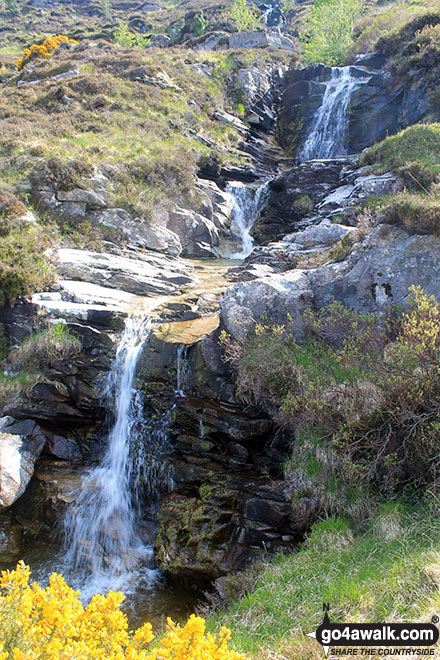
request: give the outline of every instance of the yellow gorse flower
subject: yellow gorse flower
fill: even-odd
[[[34,44],[29,48],[24,49],[22,57],[17,60],[17,67],[20,69],[31,59],[39,57],[50,57],[57,48],[64,42],[78,44],[78,40],[72,39],[65,35],[56,35],[56,36],[47,38],[42,44]]]
[[[43,589],[37,582],[30,583],[30,568],[20,561],[15,570],[2,572],[0,579],[0,660],[244,660],[244,656],[229,648],[230,630],[223,628],[218,636],[206,633],[205,620],[192,614],[186,624],[181,626],[168,619],[166,636],[153,648],[148,648],[154,637],[151,624],[147,623],[133,632],[129,631],[127,617],[120,609],[124,596],[119,592],[110,592],[105,596],[97,593],[85,609],[78,598],[79,593],[70,588],[61,575],[54,573],[50,576],[49,585]]]

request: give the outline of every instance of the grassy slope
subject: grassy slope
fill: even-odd
[[[254,659],[318,660],[322,655],[320,645],[304,636],[316,628],[322,620],[322,602],[329,602],[331,606],[331,620],[366,622],[412,620],[428,620],[440,605],[439,587],[440,571],[440,519],[435,512],[430,514],[423,509],[406,510],[396,505],[387,505],[366,524],[364,530],[353,532],[345,521],[331,518],[314,525],[306,542],[300,551],[287,556],[278,556],[275,560],[254,569],[254,583],[245,596],[225,611],[221,611],[210,618],[210,625],[214,627],[221,623],[231,628],[235,646],[251,654]]]

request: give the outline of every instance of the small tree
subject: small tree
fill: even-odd
[[[117,26],[114,31],[114,38],[117,43],[122,46],[128,48],[145,48],[151,44],[151,39],[142,35],[130,32],[129,27],[127,22],[121,21]]]
[[[202,9],[197,12],[193,25],[193,34],[197,37],[204,33],[208,26],[208,22],[205,17]]]
[[[261,20],[254,9],[248,7],[245,0],[234,0],[234,4],[231,13],[231,15],[234,21],[238,32],[255,29],[261,26]]]
[[[301,37],[303,44],[304,59],[310,62],[321,62],[331,65],[339,65],[344,63],[349,49],[353,43],[352,37],[354,22],[363,10],[362,0],[316,0],[311,12],[304,24],[305,29]]]

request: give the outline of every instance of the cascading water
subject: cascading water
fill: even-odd
[[[231,197],[232,203],[232,219],[231,228],[233,235],[237,237],[242,245],[240,251],[231,251],[228,245],[223,251],[222,256],[233,259],[244,259],[252,252],[254,241],[250,232],[258,217],[263,205],[265,199],[267,195],[269,182],[267,181],[256,190],[240,182],[230,182],[227,184],[226,191]]]
[[[188,365],[187,361],[187,357],[188,345],[180,345],[177,349],[177,380],[175,393],[182,397],[185,396],[183,386],[184,388],[185,378],[187,373]]]
[[[155,491],[159,482],[169,478],[165,465],[157,459],[163,447],[153,446],[167,443],[163,428],[159,433],[145,435],[146,421],[143,416],[139,394],[133,387],[137,361],[150,329],[150,321],[129,317],[108,378],[105,394],[110,399],[114,399],[115,421],[109,434],[107,450],[100,464],[86,475],[76,496],[74,505],[64,520],[65,542],[65,572],[79,576],[82,594],[85,599],[97,592],[127,587],[135,570],[152,557],[152,547],[144,544],[136,531],[136,514],[139,501],[138,484],[142,483],[145,490]],[[153,581],[155,572],[144,569],[143,577]],[[145,453],[150,454],[149,460],[145,460]]]
[[[318,110],[312,129],[307,138],[300,154],[300,160],[304,161],[313,159],[332,158],[347,155],[347,112],[351,95],[355,88],[366,81],[352,76],[350,67],[332,67],[331,77],[327,84],[321,105]]]

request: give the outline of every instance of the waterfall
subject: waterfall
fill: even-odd
[[[304,161],[313,159],[332,158],[343,156],[347,154],[347,112],[352,92],[357,86],[365,81],[351,76],[350,67],[333,67],[331,71],[331,77],[327,84],[321,105],[318,110],[313,125],[300,154],[300,160]]]
[[[177,349],[177,380],[175,393],[183,398],[185,395],[183,389],[188,368],[187,357],[188,345],[180,345]]]
[[[231,229],[233,234],[239,238],[242,248],[238,251],[232,251],[227,247],[221,256],[227,257],[233,259],[244,259],[252,252],[254,240],[251,235],[252,228],[258,218],[267,195],[269,182],[267,180],[256,190],[240,182],[230,182],[227,184],[226,191],[231,196],[232,204],[232,218]]]
[[[81,575],[81,590],[85,599],[97,591],[126,587],[137,568],[152,557],[152,548],[144,544],[137,532],[136,524],[141,488],[150,494],[157,495],[158,483],[169,478],[165,462],[160,462],[160,455],[166,442],[164,427],[147,432],[147,420],[143,416],[140,394],[133,387],[137,361],[150,329],[150,321],[129,317],[107,380],[105,394],[108,399],[114,401],[114,422],[109,434],[107,450],[100,463],[84,477],[71,509],[64,519],[65,545],[64,563],[68,572]],[[149,571],[148,578],[152,580],[154,571]]]

